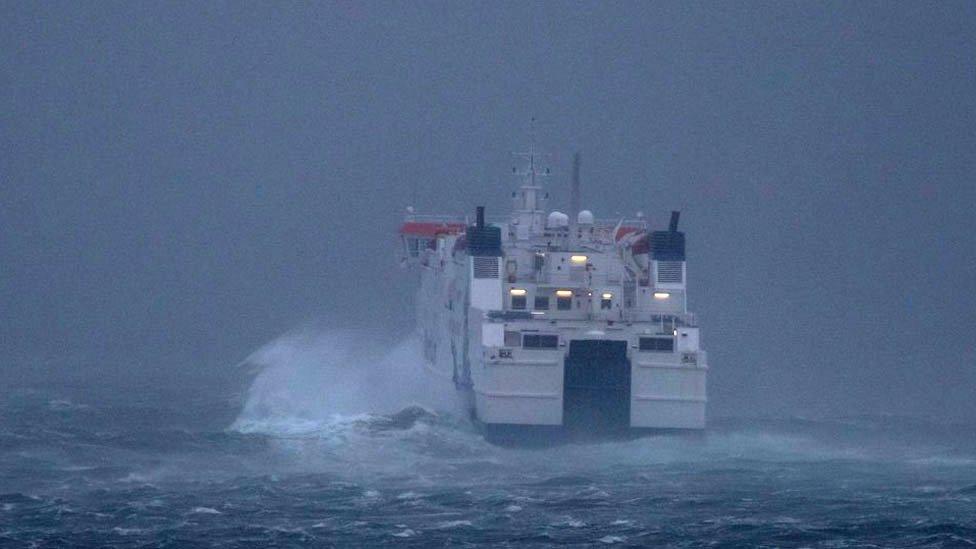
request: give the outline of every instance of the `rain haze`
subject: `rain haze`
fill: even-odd
[[[716,486],[747,499],[759,493],[764,472],[810,455],[842,462],[838,478],[859,478],[880,459],[892,475],[855,497],[885,494],[891,478],[923,477],[937,494],[963,494],[960,500],[923,501],[898,515],[864,512],[877,537],[843,511],[840,538],[891,545],[975,540],[976,448],[953,445],[974,435],[976,415],[976,3],[910,3],[445,3],[197,4],[4,2],[0,47],[0,375],[0,447],[0,543],[187,543],[253,516],[245,501],[270,475],[285,479],[279,491],[319,502],[304,515],[267,493],[276,514],[234,545],[278,543],[626,543],[668,545],[668,527],[634,513],[583,520],[587,501],[635,501],[649,492],[706,498]],[[699,447],[688,441],[636,441],[530,452],[487,447],[461,418],[431,411],[381,445],[354,423],[334,423],[333,414],[391,413],[415,399],[406,363],[420,360],[414,340],[417,276],[397,265],[397,230],[406,211],[471,215],[482,204],[493,218],[509,213],[514,151],[524,150],[552,152],[553,175],[545,182],[556,208],[568,208],[571,156],[582,154],[582,204],[601,218],[633,217],[639,210],[659,229],[677,209],[688,240],[688,303],[699,319],[709,358],[708,417],[721,427]],[[817,545],[830,537],[776,537],[817,530],[826,517],[804,516],[746,533],[724,524],[690,526],[682,534],[699,539]],[[913,445],[888,432],[870,431],[882,455],[863,455],[858,436],[830,430],[851,418],[945,435],[906,463],[888,460]],[[104,489],[122,505],[162,498],[173,516],[133,524],[111,518],[89,529],[84,513],[112,515],[91,498]],[[424,506],[497,510],[499,523],[463,516],[424,523]],[[492,475],[512,481],[510,492],[485,492],[473,470],[487,451]],[[743,478],[701,477],[729,456],[750,460]],[[435,487],[397,477],[394,464],[405,456]],[[814,487],[824,475],[799,467],[777,481]],[[331,497],[370,516],[362,525],[327,508]],[[762,421],[789,423],[790,435],[769,447]],[[814,500],[784,502],[768,516],[818,508]],[[59,506],[73,507],[77,516],[43,525],[43,517]],[[950,529],[915,532],[912,512]],[[662,513],[680,522],[680,505],[650,501]],[[94,438],[64,443],[44,439],[50,431]],[[176,478],[187,463],[208,463],[190,478]],[[142,429],[176,437],[172,443],[150,442]],[[817,435],[794,432],[798,421],[815,423]],[[568,463],[560,474],[545,472],[551,460]],[[715,515],[739,516],[730,503]]]

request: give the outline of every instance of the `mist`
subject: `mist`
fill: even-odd
[[[555,154],[555,175],[548,186],[558,208],[568,202],[569,157],[582,152],[583,205],[603,218],[645,212],[657,227],[677,208],[688,236],[689,306],[700,318],[710,359],[709,416],[828,417],[885,414],[976,421],[976,241],[974,167],[976,156],[976,5],[969,3],[570,4],[338,3],[311,5],[9,3],[0,40],[0,312],[0,380],[9,385],[45,383],[220,395],[240,386],[243,360],[283,351],[314,372],[321,347],[342,347],[340,356],[381,358],[411,340],[415,279],[395,265],[395,231],[407,205],[425,213],[465,214],[484,204],[494,216],[508,212],[510,152],[528,148],[533,117],[538,148]],[[359,335],[336,345],[306,337],[286,348],[265,345],[310,323]]]

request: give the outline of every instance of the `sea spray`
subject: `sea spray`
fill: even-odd
[[[320,430],[334,424],[365,419],[372,415],[390,415],[411,406],[457,413],[455,396],[452,386],[434,390],[423,368],[418,341],[412,336],[389,348],[378,348],[373,334],[356,331],[303,327],[285,334],[265,345],[250,355],[244,362],[247,367],[258,371],[247,394],[242,410],[231,429],[247,432],[262,432],[290,435]]]

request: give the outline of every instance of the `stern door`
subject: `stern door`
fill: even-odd
[[[627,357],[627,345],[626,341],[583,340],[570,342],[570,351],[565,361],[565,369],[563,403],[563,424],[570,431],[580,433],[601,433],[629,429],[630,411],[630,396],[631,365]]]

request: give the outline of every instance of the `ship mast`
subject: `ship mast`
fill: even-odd
[[[517,191],[513,192],[513,211],[512,222],[516,227],[516,233],[519,239],[528,238],[530,234],[539,233],[544,229],[544,220],[545,216],[544,203],[548,197],[548,193],[542,193],[541,178],[551,175],[550,167],[543,167],[543,156],[536,151],[535,136],[535,118],[531,119],[532,124],[530,132],[530,148],[528,152],[515,153],[515,156],[523,160],[524,168],[513,167],[513,174],[521,179],[522,183]]]

